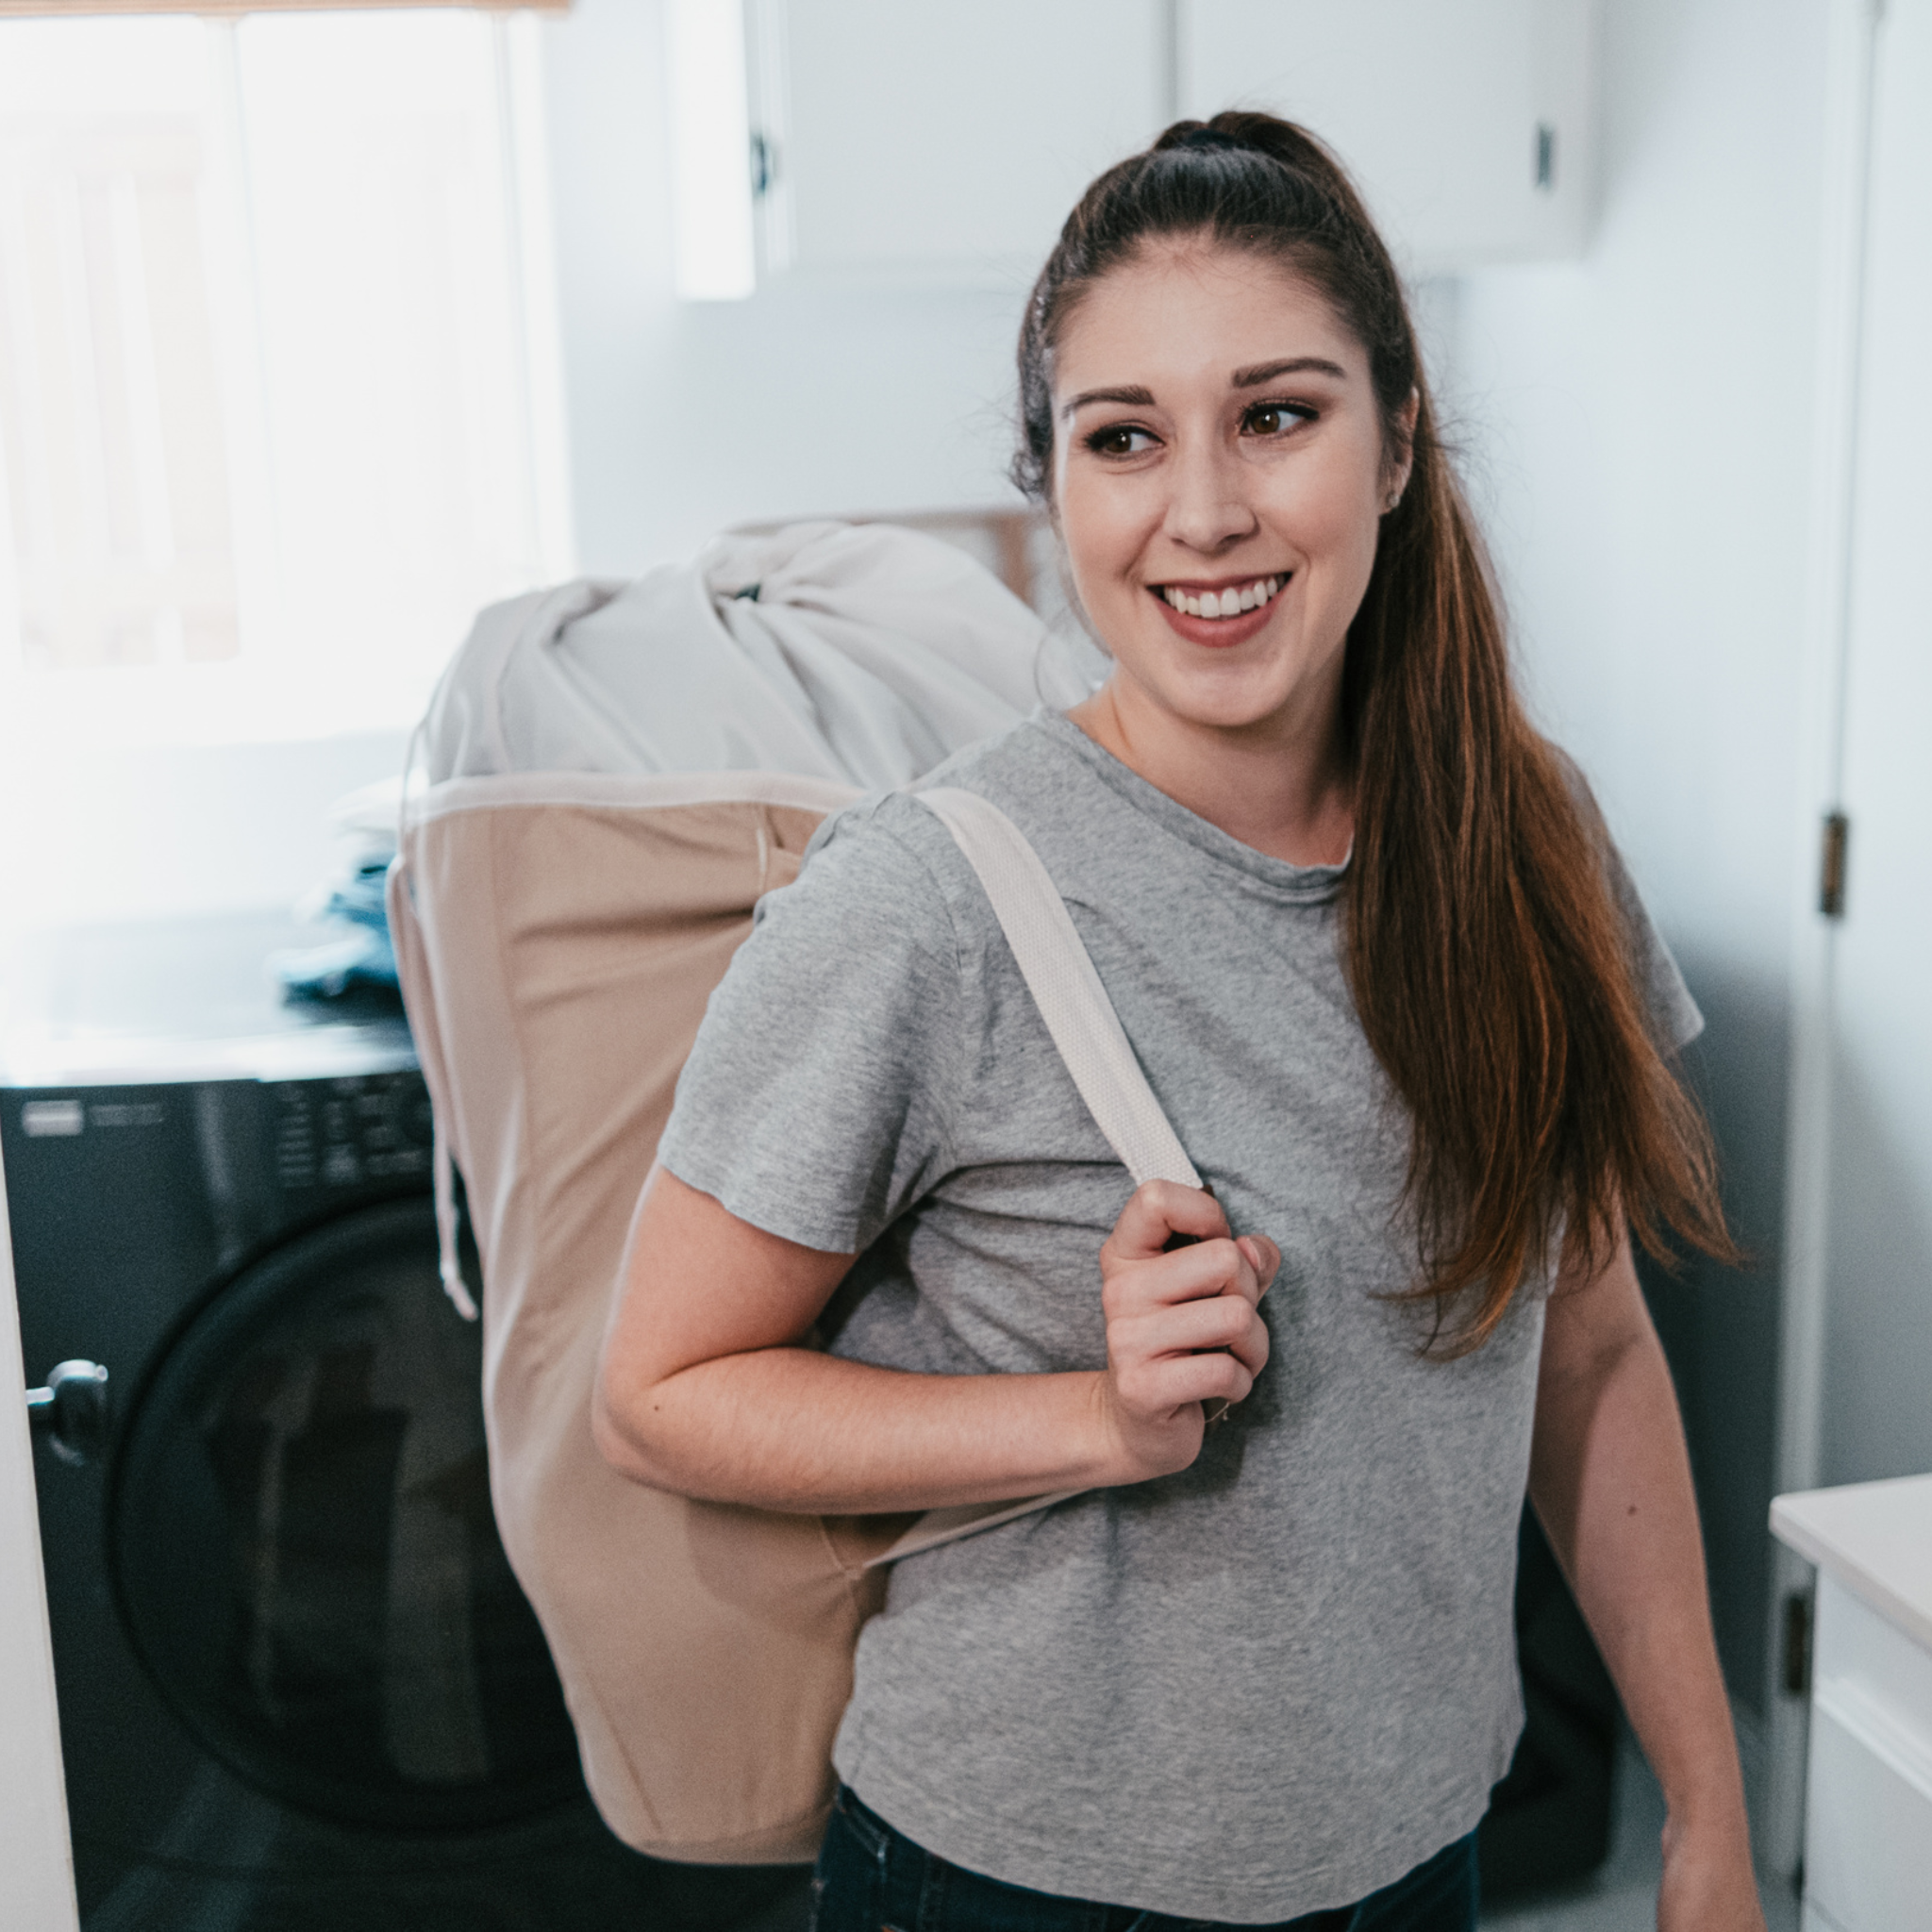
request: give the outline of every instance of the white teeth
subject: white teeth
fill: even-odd
[[[1191,616],[1219,619],[1252,610],[1269,602],[1283,587],[1286,579],[1271,576],[1239,588],[1231,587],[1218,593],[1211,591],[1194,597],[1172,586],[1161,586],[1159,593],[1172,608]]]

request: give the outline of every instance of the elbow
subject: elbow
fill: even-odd
[[[676,1486],[658,1446],[653,1442],[640,1412],[648,1407],[648,1392],[623,1389],[607,1362],[601,1365],[592,1391],[591,1420],[591,1437],[601,1457],[609,1467],[626,1478],[651,1488],[675,1491]]]

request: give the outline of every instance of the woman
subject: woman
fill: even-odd
[[[1658,1924],[1671,1932],[1761,1927],[1681,1430],[1633,1269],[1627,1230],[1728,1253],[1700,1123],[1665,1060],[1700,1023],[1573,773],[1523,719],[1478,543],[1440,444],[1398,278],[1354,191],[1318,142],[1268,115],[1179,125],[1092,185],[1035,287],[1020,345],[1023,485],[1048,503],[1082,608],[1114,662],[1099,694],[1065,716],[1042,714],[943,768],[1016,820],[1058,885],[1161,1103],[1213,1192],[1127,1182],[1060,1066],[977,883],[937,820],[903,795],[869,800],[826,825],[797,885],[773,899],[713,1000],[638,1215],[608,1351],[598,1425],[606,1455],[648,1484],[779,1509],[891,1512],[1084,1487],[1072,1504],[904,1562],[864,1636],[835,1758],[843,1783],[818,1872],[819,1927],[1077,1926],[1190,1922],[1436,1928],[1474,1924],[1474,1829],[1521,1726],[1510,1614],[1516,1525],[1526,1482],[1670,1801]]]

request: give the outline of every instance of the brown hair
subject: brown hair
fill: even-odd
[[[1051,357],[1071,313],[1095,284],[1156,239],[1199,237],[1280,261],[1324,296],[1367,351],[1389,463],[1412,462],[1401,505],[1384,518],[1373,575],[1347,637],[1341,715],[1355,783],[1355,845],[1344,893],[1344,963],[1364,1033],[1412,1119],[1407,1199],[1416,1216],[1423,1275],[1406,1298],[1435,1301],[1434,1348],[1457,1356],[1481,1346],[1501,1321],[1525,1274],[1547,1263],[1560,1226],[1562,1266],[1593,1273],[1613,1256],[1625,1218],[1649,1252],[1664,1257],[1667,1229],[1713,1257],[1736,1259],[1719,1204],[1712,1147],[1701,1112],[1668,1066],[1633,975],[1630,932],[1607,878],[1607,835],[1579,779],[1528,722],[1511,688],[1502,617],[1480,540],[1442,444],[1398,274],[1340,162],[1307,131],[1266,113],[1231,112],[1171,126],[1151,148],[1100,175],[1072,213],[1030,296],[1019,343],[1020,441],[1012,475],[1029,495],[1047,500],[1054,451]]]

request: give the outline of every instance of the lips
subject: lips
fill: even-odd
[[[1173,584],[1154,587],[1156,593],[1173,609],[1190,617],[1219,622],[1253,612],[1269,604],[1288,583],[1288,575],[1276,575],[1214,589],[1196,590]]]
[[[1235,580],[1216,587],[1197,582],[1146,586],[1169,628],[1192,646],[1217,652],[1232,649],[1262,632],[1273,621],[1273,603],[1291,580],[1292,573],[1285,572],[1267,576]]]

